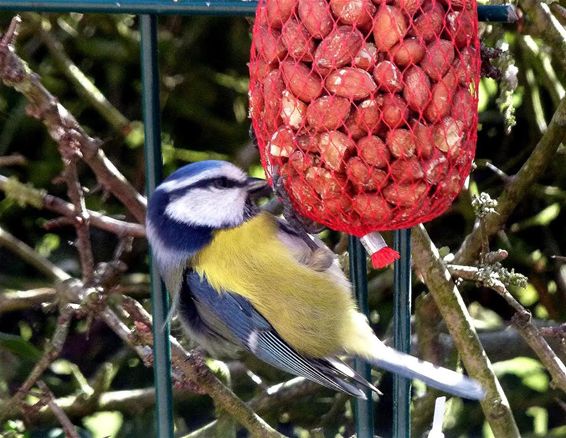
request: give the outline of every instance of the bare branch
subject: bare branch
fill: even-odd
[[[491,364],[479,340],[465,305],[457,288],[451,279],[450,274],[441,259],[437,249],[429,237],[423,225],[413,228],[412,238],[413,252],[415,268],[422,277],[434,299],[453,338],[464,365],[469,374],[480,382],[486,391],[486,397],[481,402],[482,409],[494,435],[503,437],[519,437],[520,435],[507,399],[495,374]]]
[[[65,434],[67,438],[80,438],[74,426],[68,417],[63,410],[57,403],[53,394],[46,384],[42,381],[38,381],[37,384],[38,387],[48,398],[47,404],[58,420],[62,427]]]
[[[531,315],[511,294],[504,283],[499,277],[496,270],[486,271],[486,269],[467,266],[457,266],[453,265],[448,267],[452,275],[457,276],[461,278],[479,283],[498,292],[516,312],[511,319],[512,323],[523,338],[535,352],[542,363],[549,372],[553,380],[553,384],[566,393],[566,367],[549,345],[542,335],[537,327],[533,324]]]
[[[523,308],[522,311],[518,312],[513,316],[511,321],[521,335],[535,352],[545,367],[549,372],[552,378],[552,383],[566,393],[566,367],[550,347],[546,341],[532,322],[531,314]]]
[[[216,404],[229,414],[256,436],[261,437],[283,437],[256,414],[216,377],[206,365],[200,356],[186,352],[176,339],[171,336],[173,366],[177,378],[186,384],[193,380],[196,384],[196,388],[201,388],[212,397]],[[152,343],[151,334],[149,330],[151,326],[151,317],[137,301],[124,297],[124,304],[127,309],[127,313],[122,306],[117,305],[116,310],[124,314],[128,314],[136,322],[149,329],[143,332],[146,336],[144,345],[139,345],[135,336],[132,332],[111,309],[107,308],[104,301],[98,304],[103,308],[97,309],[97,302],[93,309],[126,344],[131,346],[146,365],[151,365],[152,359],[151,347]],[[61,313],[56,331],[44,354],[32,371],[22,386],[6,405],[7,409],[0,413],[0,419],[9,418],[19,405],[24,397],[49,365],[58,355],[65,341],[71,317],[75,309],[68,305]],[[72,279],[64,273],[67,281],[58,284],[60,300],[72,302],[81,302],[87,295],[87,289],[76,280]],[[98,286],[113,287],[102,275],[99,279],[103,283]],[[35,258],[40,258],[37,254],[33,253]],[[88,307],[82,310],[88,312]]]
[[[56,292],[54,288],[41,288],[37,289],[24,291],[7,291],[0,294],[0,314],[15,311],[26,309],[47,302],[52,302],[56,296]]]
[[[557,106],[566,93],[556,73],[552,64],[550,55],[538,45],[532,37],[528,35],[524,35],[518,38],[519,46],[527,57],[526,64],[532,67],[536,72],[537,79],[543,84],[548,91],[552,100],[553,104]]]
[[[37,269],[45,275],[52,281],[63,281],[69,278],[68,274],[53,264],[48,260],[40,255],[29,246],[12,235],[0,226],[0,246],[4,246],[16,255]]]
[[[526,357],[537,358],[537,356],[518,331],[515,327],[511,325],[500,330],[483,332],[479,333],[480,340],[488,356],[494,363],[500,361],[509,360],[516,357],[522,356]],[[443,352],[451,352],[456,348],[452,339],[448,334],[441,333],[439,339],[439,343]],[[542,335],[546,330],[551,331],[555,329],[559,329],[560,326],[543,325],[549,322],[537,320],[533,322]],[[560,340],[551,338],[549,340],[552,349],[558,349],[560,345]],[[566,360],[566,353],[560,354],[561,360]]]
[[[300,399],[327,390],[318,384],[301,377],[296,377],[286,381],[269,387],[261,394],[255,397],[246,404],[251,408],[261,414],[277,410],[281,410],[286,406],[290,406]],[[185,438],[209,437],[212,431],[216,431],[217,421],[212,421],[201,428],[183,437]]]
[[[58,318],[57,325],[52,338],[48,344],[42,356],[21,386],[7,404],[4,411],[0,413],[0,421],[10,417],[19,407],[23,400],[47,368],[58,356],[62,349],[67,337],[69,326],[73,316],[74,310],[70,306],[66,306],[62,311]]]
[[[59,142],[61,154],[65,168],[63,172],[67,187],[67,193],[73,204],[75,213],[74,224],[77,235],[77,242],[76,246],[78,250],[83,280],[86,284],[92,281],[94,269],[94,262],[90,237],[89,217],[86,208],[83,192],[79,180],[76,164],[76,152],[74,148],[79,145],[75,143],[72,138],[64,138],[64,135]]]
[[[199,355],[189,353],[171,336],[172,352],[172,360],[176,377],[183,382],[193,381],[208,394],[212,397],[216,404],[229,414],[257,437],[283,437],[258,416],[213,374]],[[137,301],[124,297],[128,313],[136,322],[148,328],[145,332],[145,345],[138,345],[135,334],[120,320],[112,310],[106,307],[99,309],[97,313],[127,345],[130,345],[146,365],[151,365],[152,361],[151,341],[151,317]],[[61,313],[57,327],[52,339],[49,343],[44,354],[21,387],[12,398],[0,415],[0,419],[9,418],[20,404],[24,397],[49,365],[59,354],[66,338],[69,324],[75,308],[68,305]],[[87,292],[76,279],[59,284],[59,295],[63,300],[74,301],[81,301],[87,296]],[[123,306],[117,305],[116,310],[126,314]]]
[[[499,249],[494,251],[486,253],[484,256],[484,262],[488,265],[492,265],[496,263],[500,262],[506,259],[509,255],[507,251],[503,249]]]
[[[550,9],[558,21],[564,25],[566,25],[566,9],[557,2],[554,2],[550,4]]]
[[[109,391],[105,388],[90,395],[83,393],[58,398],[56,402],[70,418],[84,417],[99,411],[118,411],[130,415],[139,414],[151,409],[155,402],[154,388],[149,388]],[[265,391],[248,402],[249,406],[259,414],[278,412],[284,409],[291,412],[297,399],[323,394],[328,390],[315,383],[300,377],[296,377],[288,381],[267,387]],[[501,330],[478,333],[488,356],[495,362],[506,360],[519,356],[533,357],[534,353],[514,328],[510,326]],[[52,424],[55,419],[53,412],[47,409],[42,409],[28,418],[36,424],[41,425]],[[436,349],[450,356],[455,348],[453,340],[449,335],[441,332]],[[552,326],[543,326],[547,321],[536,321],[535,323],[540,333],[546,336],[557,336],[565,330],[564,325]],[[176,401],[194,400],[198,395],[179,387],[174,387],[173,396]],[[217,422],[213,421],[199,430],[199,433],[207,433],[213,430]],[[422,399],[418,399],[415,412],[430,409],[421,406]],[[429,356],[421,351],[419,356],[440,363],[433,356]],[[430,424],[430,419],[423,419],[423,432]],[[22,413],[14,413],[12,419],[22,419]],[[429,312],[426,318],[433,320]],[[424,311],[431,311],[428,305]],[[0,411],[4,407],[0,401]],[[97,383],[93,381],[92,386],[96,387]],[[190,433],[186,438],[194,436]]]
[[[68,218],[74,218],[75,214],[73,205],[57,197],[48,194],[43,190],[36,189],[28,184],[24,184],[13,178],[8,178],[0,174],[0,189],[6,193],[6,196],[14,199],[19,203],[25,205],[31,205],[37,208],[44,208],[62,215]],[[139,224],[122,221],[91,210],[86,210],[91,225],[120,236],[145,237],[145,230],[143,226]]]
[[[543,38],[553,49],[553,51],[556,55],[555,60],[561,67],[564,73],[566,70],[566,31],[555,16],[551,12],[549,4],[544,1],[536,0],[519,0],[519,5],[526,14],[526,18],[525,22],[530,24],[527,31],[537,36]]]
[[[4,37],[0,45],[0,79],[8,86],[23,94],[29,102],[28,113],[43,122],[47,128],[50,135],[56,142],[60,142],[62,138],[73,138],[76,142],[82,158],[95,174],[99,183],[120,200],[129,210],[139,223],[144,223],[145,217],[146,201],[144,197],[138,193],[105,155],[100,147],[101,141],[87,135],[77,121],[42,84],[39,78],[15,52],[15,41],[16,29],[10,34],[10,29]],[[11,28],[17,29],[17,24],[22,21],[18,17],[13,20]]]
[[[491,237],[504,227],[511,213],[531,188],[536,179],[541,175],[552,160],[560,144],[566,140],[566,97],[560,103],[547,129],[528,159],[504,190],[498,199],[498,205],[495,213],[488,214],[484,219],[486,238]],[[482,234],[480,224],[477,220],[474,229],[466,238],[455,256],[454,263],[463,265],[472,264],[482,247]]]
[[[276,406],[287,405],[292,404],[294,400],[300,399],[313,394],[322,390],[321,386],[300,376],[293,379],[271,386],[262,394],[249,401],[249,406],[253,409],[261,413],[266,412],[272,409]]]
[[[553,327],[541,327],[538,329],[541,335],[547,337],[566,337],[566,323],[561,324],[561,325]]]
[[[6,156],[0,156],[0,167],[16,166],[21,166],[26,164],[27,162],[24,156],[20,154],[16,153],[17,154],[13,154]]]
[[[184,380],[190,379],[200,387],[214,400],[215,404],[231,415],[255,436],[262,437],[284,437],[273,429],[216,377],[207,366],[200,355],[188,352],[179,344],[175,338],[170,337],[173,368],[184,376]],[[128,312],[134,317],[137,322],[147,326],[144,339],[148,344],[152,343],[151,334],[151,317],[137,301],[130,299],[125,299],[124,305]]]
[[[16,15],[12,19],[8,28],[6,32],[2,37],[0,41],[0,45],[5,46],[13,46],[18,35],[22,21],[20,16]]]
[[[80,69],[69,57],[60,41],[50,32],[51,28],[51,22],[46,18],[38,14],[30,14],[25,16],[32,19],[37,25],[41,39],[44,44],[62,72],[71,82],[75,90],[86,99],[93,108],[120,134],[125,135],[131,130],[130,122],[104,95],[96,86]]]

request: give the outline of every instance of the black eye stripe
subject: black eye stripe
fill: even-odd
[[[231,188],[236,186],[236,181],[228,179],[229,178],[224,177],[220,177],[212,181],[211,185],[218,188]]]
[[[247,183],[244,181],[240,181],[234,180],[224,176],[219,177],[215,177],[201,180],[189,185],[174,190],[169,193],[169,197],[176,197],[180,196],[190,190],[194,188],[201,188],[214,187],[223,188],[244,187]]]

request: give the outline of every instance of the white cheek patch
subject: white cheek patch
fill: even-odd
[[[182,196],[169,203],[165,210],[165,214],[176,221],[189,224],[212,227],[233,226],[240,224],[243,220],[247,193],[240,188],[226,189],[212,193],[209,189],[195,188]]]

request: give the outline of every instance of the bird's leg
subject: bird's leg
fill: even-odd
[[[274,191],[280,200],[283,206],[283,215],[293,230],[299,234],[307,243],[311,249],[315,250],[320,246],[310,238],[307,234],[318,234],[325,228],[316,222],[302,216],[298,213],[294,209],[288,194],[284,186],[283,178],[277,174],[273,174],[273,185]]]

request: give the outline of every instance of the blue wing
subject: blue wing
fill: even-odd
[[[285,342],[271,325],[253,306],[247,299],[237,294],[226,291],[219,293],[210,286],[206,280],[193,271],[186,270],[179,305],[179,314],[181,318],[200,339],[208,338],[217,343],[222,342],[231,344],[249,351],[268,364],[292,374],[302,376],[332,389],[341,391],[356,397],[365,398],[364,389],[378,390],[345,364],[336,358],[320,359],[307,357],[299,353]]]

